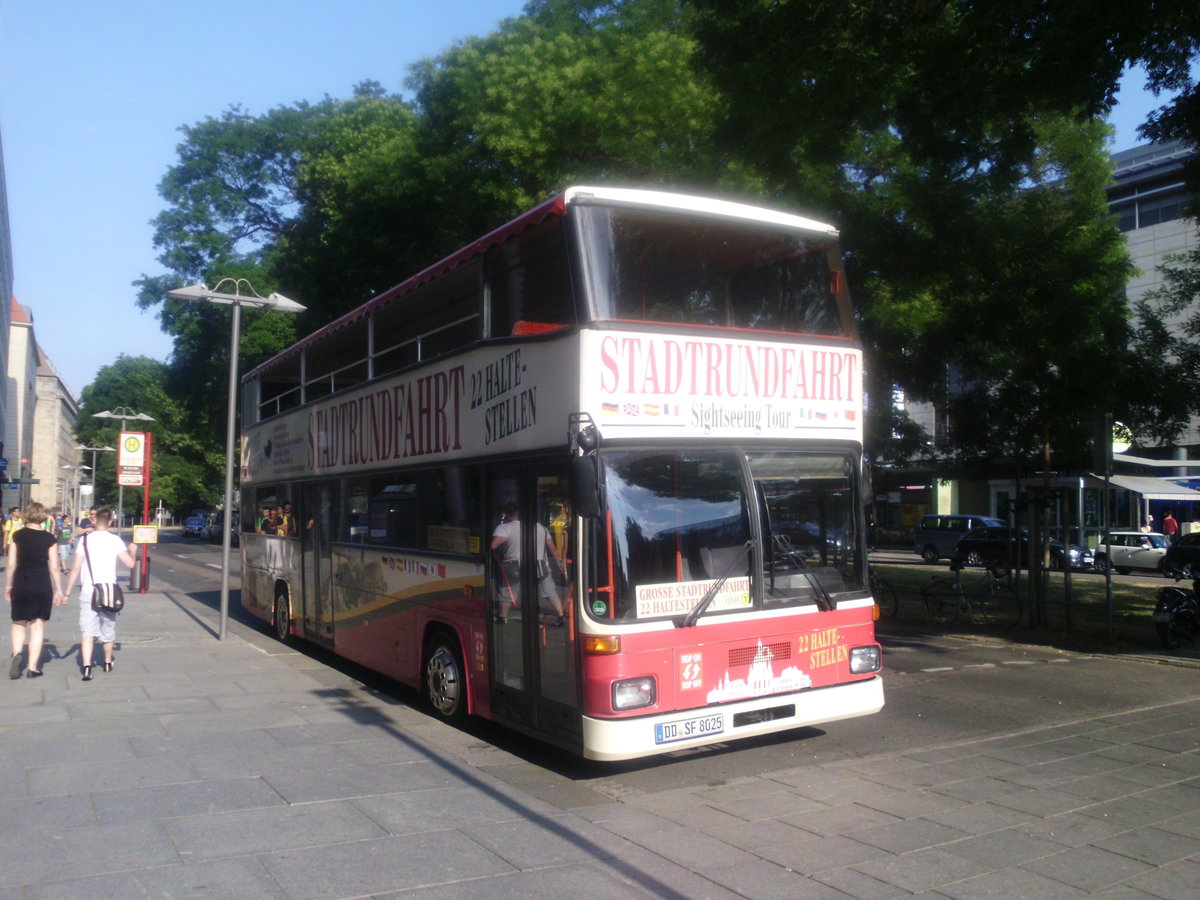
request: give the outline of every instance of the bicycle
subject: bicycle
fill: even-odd
[[[986,569],[986,580],[980,587],[969,590],[963,585],[961,576],[962,564],[955,562],[950,565],[954,578],[935,577],[921,592],[927,614],[938,624],[951,624],[961,617],[969,617],[976,609],[988,624],[1006,628],[1015,627],[1021,619],[1022,610],[1020,598],[1009,582],[1007,569],[989,565]]]
[[[896,591],[887,581],[880,577],[874,569],[869,569],[869,576],[870,591],[876,604],[880,607],[881,616],[894,617],[898,611],[898,597]]]

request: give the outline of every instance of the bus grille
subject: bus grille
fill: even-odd
[[[758,645],[751,647],[736,648],[729,651],[728,660],[728,666],[732,668],[751,665],[760,649]],[[786,660],[791,658],[791,643],[787,641],[762,645],[762,652],[770,654],[769,658],[773,660]]]

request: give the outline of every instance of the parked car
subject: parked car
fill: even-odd
[[[1135,531],[1110,532],[1107,544],[1103,540],[1095,550],[1095,568],[1102,573],[1107,571],[1110,557],[1114,569],[1121,574],[1128,574],[1134,569],[1164,572],[1163,563],[1167,550],[1167,541],[1163,534]]]
[[[1025,564],[1029,557],[1029,535],[1026,529],[1015,530],[1007,526],[989,526],[974,529],[959,541],[954,556],[955,561],[968,565],[998,564],[1002,565]],[[1069,555],[1071,569],[1093,568],[1094,563],[1094,553],[1087,548],[1072,544],[1067,552],[1061,543],[1050,542],[1050,568],[1063,569],[1065,553]]]
[[[202,536],[208,520],[208,512],[204,510],[193,510],[191,514],[184,520],[184,534],[198,537]]]
[[[1172,572],[1178,571],[1189,575],[1194,579],[1200,579],[1200,530],[1182,536],[1176,543],[1169,546],[1164,557],[1163,567],[1165,571]]]
[[[202,535],[202,539],[219,544],[222,540],[222,528],[224,520],[223,510],[216,510],[209,517]],[[240,510],[234,510],[232,515],[231,536],[231,546],[239,546],[240,540]]]
[[[961,539],[974,529],[985,527],[1003,527],[1007,524],[1001,519],[971,514],[929,514],[922,517],[916,530],[913,549],[929,564],[935,563],[942,558],[952,558]]]

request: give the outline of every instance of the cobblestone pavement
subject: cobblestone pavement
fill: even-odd
[[[951,897],[1196,897],[1200,891],[1200,700],[1129,710],[956,745],[773,772],[724,784],[613,797],[511,757],[503,781],[471,760],[502,753],[281,644],[265,651],[233,629],[225,642],[216,641],[216,612],[160,580],[151,594],[133,596],[120,622],[116,670],[81,682],[73,607],[55,611],[42,678],[11,680],[0,693],[0,898],[267,897],[612,898]]]

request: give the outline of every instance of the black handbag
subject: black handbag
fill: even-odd
[[[91,608],[98,613],[106,613],[115,615],[123,609],[125,600],[120,585],[115,583],[94,583],[91,601]],[[93,577],[89,554],[87,548],[87,535],[82,540],[89,573],[89,579]]]

